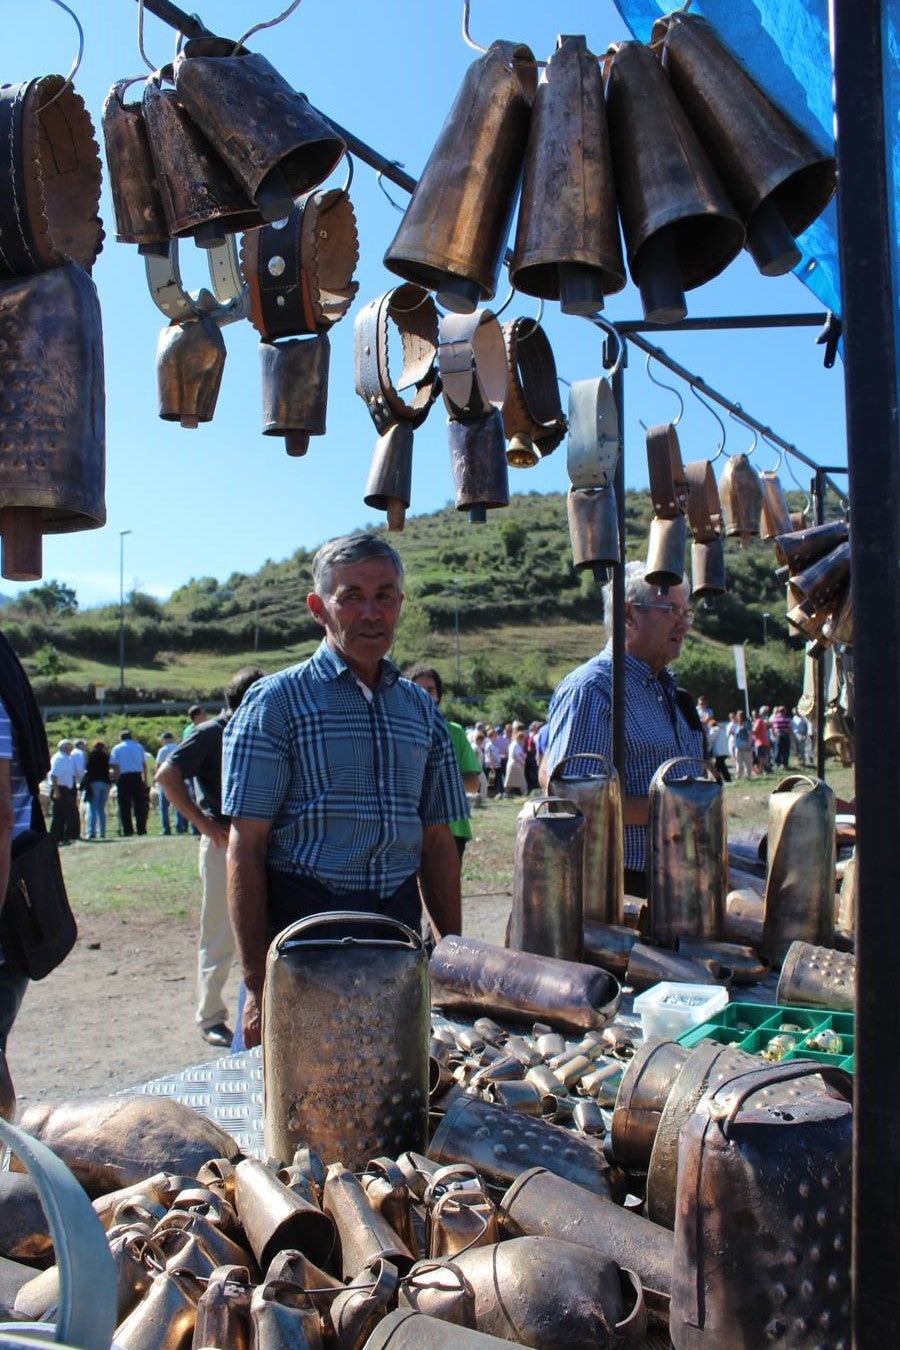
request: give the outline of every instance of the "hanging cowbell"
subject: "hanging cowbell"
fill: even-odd
[[[789,594],[795,602],[808,602],[819,609],[832,601],[845,585],[849,576],[851,552],[850,543],[848,539],[799,573],[793,573],[788,584]]]
[[[660,323],[680,320],[687,313],[683,293],[717,276],[738,254],[744,242],[744,229],[735,210],[652,51],[636,41],[618,45],[607,70],[607,103],[616,187],[631,274],[640,289],[645,318]]]
[[[650,41],[662,43],[661,63],[678,97],[747,228],[747,250],[764,276],[782,275],[796,266],[801,256],[794,239],[818,217],[836,189],[836,159],[816,145],[809,136],[774,105],[737,60],[722,46],[709,23],[698,15],[678,11],[655,21]]]
[[[695,598],[710,598],[725,592],[724,547],[720,536],[721,524],[721,506],[717,487],[710,460],[691,461],[684,467],[688,488],[688,520],[693,540],[691,548],[691,595]]]
[[[285,437],[287,454],[295,457],[305,455],[308,449],[310,436],[326,434],[326,422],[330,346],[327,334],[323,333],[317,337],[260,343],[262,386],[262,430],[264,435]]]
[[[507,445],[507,460],[511,467],[531,467],[557,447],[565,434],[567,423],[561,407],[556,366],[549,340],[537,320],[524,317],[503,323],[502,328],[506,354],[507,380],[502,412]]]
[[[718,537],[706,542],[691,542],[691,596],[695,599],[708,599],[726,593],[725,559],[723,541]]]
[[[784,492],[779,479],[774,471],[762,471],[759,475],[763,492],[763,499],[759,529],[760,537],[765,540],[791,532],[791,518]]]
[[[211,248],[224,243],[225,235],[262,225],[261,216],[237,181],[182,106],[174,89],[163,85],[163,79],[170,77],[171,67],[150,76],[143,87],[143,114],[147,135],[169,233],[172,238],[192,237],[199,247]]]
[[[364,503],[374,509],[386,511],[388,531],[402,531],[405,523],[405,515],[411,500],[413,429],[409,422],[394,423],[380,436],[375,449],[364,493]]]
[[[749,462],[747,454],[741,453],[731,457],[727,460],[719,482],[719,492],[727,537],[740,536],[742,545],[746,545],[750,539],[758,534],[763,497],[763,488],[758,474]]]
[[[98,212],[101,186],[101,167],[90,116],[70,80],[58,75],[46,75],[22,84],[0,86],[0,142],[4,147],[0,172],[0,278],[22,277],[73,262],[89,271],[102,248],[103,230]]]
[[[547,299],[560,300],[563,312],[590,316],[603,308],[604,296],[622,290],[626,280],[620,242],[604,95],[599,67],[583,36],[561,36],[536,93],[527,151],[515,247],[509,278],[517,290]]]
[[[161,331],[157,349],[157,378],[159,401],[159,415],[163,420],[177,421],[186,429],[196,429],[200,423],[212,421],[221,382],[226,356],[225,344],[218,326],[209,315],[183,322],[175,321]]]
[[[683,582],[687,529],[685,514],[688,502],[688,487],[676,430],[673,423],[648,428],[646,444],[651,496],[655,514],[650,526],[645,576],[648,583],[660,587],[678,586]]]
[[[359,256],[355,214],[347,192],[339,188],[315,192],[295,204],[286,218],[244,234],[241,250],[241,268],[248,288],[251,322],[264,340],[271,341],[281,337],[309,335],[329,329],[345,315],[359,288],[353,277]]]
[[[168,242],[169,232],[156,178],[156,171],[151,154],[141,102],[124,103],[124,95],[130,81],[124,79],[111,87],[103,106],[102,121],[107,167],[116,225],[116,238],[118,242],[137,244],[140,252],[149,251]]]
[[[776,559],[779,564],[788,568],[791,575],[801,572],[849,539],[849,526],[845,520],[835,520],[776,537],[773,541]]]
[[[105,524],[105,414],[101,318],[95,286],[81,267],[71,264],[0,285],[0,350],[3,354],[3,394],[0,410],[0,524],[2,543],[1,573],[9,580],[40,579],[42,535],[96,528]]]
[[[500,263],[513,211],[527,142],[531,104],[536,88],[536,67],[533,54],[526,45],[503,41],[495,43],[469,68],[384,261],[387,269],[437,292],[437,300],[447,309],[466,313],[494,295]]]
[[[578,571],[590,569],[599,585],[606,580],[608,568],[620,563],[620,545],[618,525],[618,511],[614,486],[599,488],[570,488],[567,497],[567,513],[574,568]]]
[[[448,426],[452,476],[454,481],[457,510],[466,510],[472,523],[485,523],[487,510],[507,506],[509,502],[507,463],[501,413],[495,410],[477,421],[465,422],[450,420]]]
[[[208,139],[267,222],[289,215],[295,198],[311,190],[329,176],[347,147],[331,125],[281,76],[264,56],[249,51],[224,38],[203,37],[188,40],[175,62],[174,75],[176,92],[187,112]]]

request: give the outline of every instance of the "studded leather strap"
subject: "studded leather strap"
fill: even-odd
[[[438,343],[438,314],[433,298],[424,288],[414,283],[405,283],[369,302],[357,317],[355,328],[355,389],[366,404],[377,430],[382,433],[394,422],[407,421],[415,427],[423,422],[440,388],[435,361]],[[400,335],[404,363],[395,381],[389,368],[388,326],[392,321]],[[400,389],[412,391],[408,399],[399,393]]]

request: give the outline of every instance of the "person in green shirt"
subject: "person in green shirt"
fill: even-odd
[[[477,794],[479,789],[480,765],[463,727],[459,724],[445,719],[467,794]],[[437,670],[423,665],[416,665],[403,672],[404,677],[423,688],[439,706],[443,695],[443,682]],[[450,822],[449,828],[455,840],[461,861],[467,843],[472,837],[472,828],[468,818]]]

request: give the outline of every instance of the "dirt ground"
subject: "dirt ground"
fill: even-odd
[[[196,914],[184,919],[166,919],[165,941],[161,941],[159,916],[104,914],[80,918],[77,946],[62,965],[42,982],[31,983],[8,1042],[8,1059],[20,1107],[37,1102],[51,1103],[77,1097],[103,1096],[214,1059],[218,1053],[201,1039],[195,1023]],[[501,943],[510,907],[509,893],[469,895],[464,900],[464,930],[467,935]],[[234,1012],[239,975],[235,967],[226,987],[226,1005]]]

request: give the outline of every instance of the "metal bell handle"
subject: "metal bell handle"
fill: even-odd
[[[285,945],[309,927],[342,924],[346,925],[348,921],[378,925],[397,930],[408,940],[408,945],[420,950],[425,949],[421,937],[405,924],[398,920],[385,915],[362,911],[325,911],[320,913],[303,917],[290,925],[277,935],[273,943],[280,954]]]
[[[552,784],[557,777],[561,776],[560,771],[565,764],[577,759],[594,759],[600,761],[607,777],[613,776],[615,770],[610,760],[605,756],[596,752],[581,752],[583,753],[569,755],[560,760],[554,768],[548,781],[548,786]],[[604,775],[598,774],[592,776],[600,777]]]
[[[634,1301],[630,1311],[614,1326],[617,1336],[625,1346],[639,1346],[645,1343],[647,1332],[647,1313],[642,1282],[635,1271],[622,1267],[620,1271],[620,1280],[624,1296],[626,1285],[630,1290]]]
[[[766,1074],[766,1087],[772,1082],[784,1082],[819,1075],[827,1083],[838,1090],[845,1101],[853,1102],[853,1078],[848,1072],[832,1065],[826,1065],[810,1060],[795,1060],[773,1066]],[[756,1067],[734,1075],[717,1086],[715,1092],[717,1096],[732,1083],[743,1083],[729,1103],[715,1112],[710,1112],[711,1118],[720,1123],[726,1138],[730,1137],[730,1128],[734,1125],[737,1114],[746,1100],[760,1090],[759,1077],[761,1070]]]
[[[773,793],[786,791],[792,788],[799,783],[806,783],[813,790],[818,786],[819,780],[812,778],[808,775],[796,774],[791,774],[782,779],[772,790]]]
[[[117,1278],[113,1260],[102,1225],[86,1194],[69,1169],[47,1146],[10,1123],[0,1119],[0,1139],[20,1160],[35,1184],[47,1219],[59,1273],[59,1294],[55,1342],[81,1350],[109,1350],[117,1323]]]
[[[576,804],[566,798],[546,796],[539,799],[535,799],[529,803],[533,808],[533,817],[537,818],[545,807],[548,814],[557,813],[563,815],[571,814],[577,816],[582,814]],[[559,807],[569,807],[572,811],[560,811]]]
[[[712,766],[702,759],[695,756],[687,756],[683,757],[675,757],[662,764],[655,773],[651,784],[664,785],[667,775],[675,766],[690,765],[699,765],[708,781],[721,783],[722,779]]]

